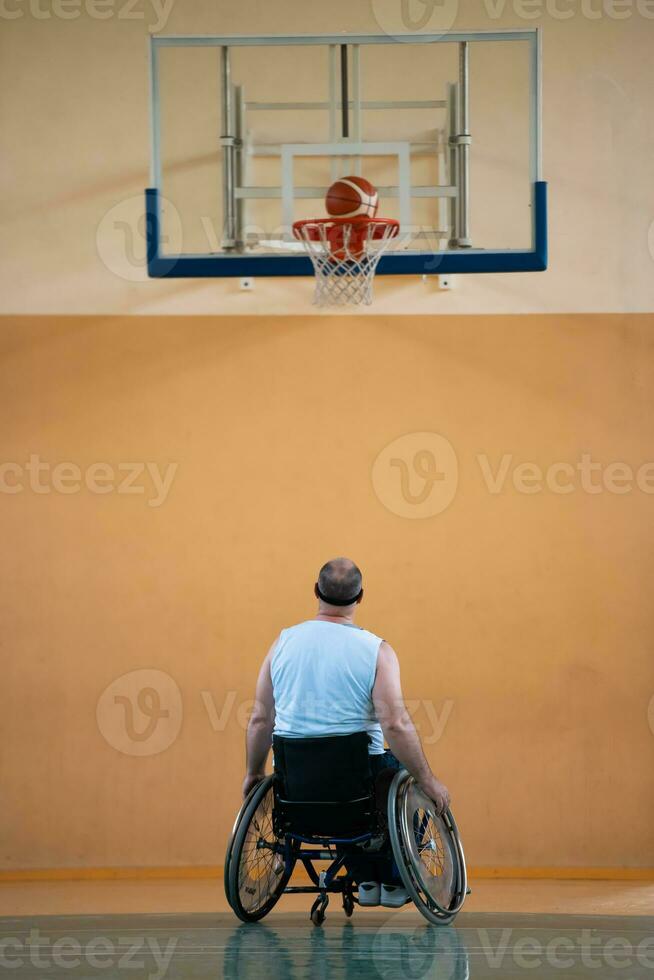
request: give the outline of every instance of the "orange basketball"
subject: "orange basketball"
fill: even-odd
[[[376,188],[365,178],[358,176],[347,176],[340,179],[331,185],[327,192],[325,203],[327,213],[334,217],[366,217],[371,218],[375,217],[378,206],[378,193]]]

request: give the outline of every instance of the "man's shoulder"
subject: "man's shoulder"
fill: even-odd
[[[291,625],[282,629],[280,633],[280,636],[291,632],[300,630],[304,628],[310,627],[316,620],[305,620]]]
[[[387,641],[382,639],[379,648],[378,659],[380,663],[391,664],[398,662],[397,654],[391,645]]]
[[[291,635],[302,631],[311,626],[312,620],[303,621],[281,629],[273,645],[274,649],[278,648],[280,644]]]
[[[385,643],[382,637],[370,630],[363,627],[359,627],[364,635],[374,641],[381,646]]]

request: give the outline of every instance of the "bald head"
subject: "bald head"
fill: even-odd
[[[333,605],[342,606],[352,605],[359,601],[362,590],[362,578],[361,571],[353,561],[343,556],[329,561],[320,569],[317,585],[317,595],[324,603]]]

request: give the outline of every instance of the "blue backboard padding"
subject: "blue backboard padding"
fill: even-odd
[[[490,273],[543,271],[547,268],[547,183],[542,181],[534,184],[533,202],[535,249],[500,251],[465,249],[430,254],[402,252],[392,253],[382,257],[377,270],[378,275],[400,275]],[[301,276],[313,276],[313,267],[308,257],[297,255],[268,255],[260,256],[209,254],[160,255],[159,191],[150,187],[146,192],[147,257],[149,276],[155,278],[173,278]]]

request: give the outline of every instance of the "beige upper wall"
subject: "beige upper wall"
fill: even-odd
[[[168,9],[149,0],[103,0],[105,7],[88,0],[4,0],[0,13],[3,185],[1,311],[25,313],[302,313],[309,308],[312,286],[310,280],[257,280],[255,292],[242,295],[234,281],[129,281],[123,236],[112,231],[115,220],[137,220],[142,208],[142,192],[148,181],[148,125],[146,35],[150,33],[302,33],[378,31],[398,24],[399,0],[324,4],[291,2],[231,4],[204,0],[172,0]],[[378,283],[376,312],[650,311],[654,306],[654,192],[650,175],[654,138],[650,110],[654,88],[654,2],[560,0],[522,4],[516,0],[475,2],[451,0],[440,8],[458,30],[542,26],[544,46],[544,175],[550,184],[550,269],[546,274],[459,277],[456,290],[445,295],[416,278],[392,278]],[[134,236],[135,255],[142,249],[142,223]],[[102,20],[88,11],[110,15]]]

